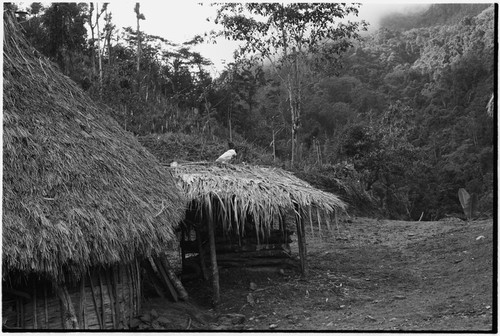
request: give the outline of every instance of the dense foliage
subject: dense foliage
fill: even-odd
[[[476,215],[492,215],[495,161],[494,122],[485,109],[494,91],[495,74],[494,59],[494,33],[495,7],[484,4],[435,4],[422,12],[409,15],[391,15],[382,20],[382,28],[369,35],[347,41],[352,47],[343,49],[319,72],[301,67],[300,108],[300,133],[296,138],[294,169],[304,178],[327,190],[344,191],[357,210],[374,209],[384,217],[427,220],[462,214],[457,190],[464,188],[477,199]],[[122,126],[136,134],[167,133],[170,138],[191,136],[221,143],[232,142],[238,147],[260,146],[271,155],[265,160],[290,168],[294,125],[299,121],[290,113],[291,105],[289,91],[276,69],[253,58],[241,58],[227,67],[218,78],[212,78],[207,69],[210,62],[190,47],[203,39],[199,36],[180,45],[173,44],[166,37],[152,36],[140,31],[139,22],[146,18],[137,10],[137,28],[127,27],[118,34],[106,7],[96,8],[89,4],[55,3],[45,6],[33,2],[19,17],[27,36],[39,51],[56,62],[64,73],[76,81],[98,101],[113,108],[114,116]],[[315,50],[308,50],[303,56],[312,61],[321,54]],[[15,5],[4,5],[16,9]]]

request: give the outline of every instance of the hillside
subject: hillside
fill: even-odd
[[[219,330],[232,331],[300,331],[321,330],[325,331],[458,332],[495,332],[493,264],[494,249],[493,220],[464,222],[456,219],[432,222],[412,222],[368,219],[359,217],[340,224],[340,234],[336,231],[322,237],[308,235],[310,274],[305,280],[294,270],[285,268],[280,271],[252,269],[221,269],[222,305],[215,311],[209,308],[211,291],[210,284],[201,280],[187,283],[186,287],[192,293],[196,308],[186,312],[185,308],[157,299],[152,299],[144,306],[144,316],[150,316],[153,309],[156,316],[167,316],[170,321],[179,322],[172,325],[172,329]],[[141,324],[138,329],[154,329],[155,321]],[[292,252],[297,253],[295,244]]]
[[[391,30],[400,31],[404,31],[416,28],[420,28],[447,25],[453,25],[457,24],[466,17],[474,17],[480,13],[490,5],[488,4],[464,4],[456,3],[454,4],[431,4],[428,8],[421,12],[409,14],[397,13],[399,14],[389,14],[381,19],[380,27],[383,27]]]

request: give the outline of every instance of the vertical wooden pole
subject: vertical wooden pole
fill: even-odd
[[[62,313],[63,319],[63,329],[79,329],[79,324],[71,298],[64,284],[58,284],[54,287],[56,287],[57,294],[61,302]]]
[[[47,293],[47,287],[46,283],[43,284],[44,298],[44,306],[45,324],[45,328],[48,329],[49,329],[49,323],[48,310]]]
[[[38,329],[37,316],[37,292],[36,290],[37,284],[35,281],[33,284],[33,317],[34,321],[33,325],[34,329]]]
[[[106,318],[104,292],[104,287],[101,274],[102,268],[98,268],[97,271],[98,278],[99,282],[100,293],[101,303],[101,310],[102,316],[103,328],[106,328]]]
[[[199,252],[199,256],[201,269],[203,278],[204,280],[208,280],[208,271],[205,262],[205,258],[202,243],[202,238],[200,224],[201,223],[197,223],[195,227],[197,244]]]
[[[297,233],[300,262],[300,266],[301,272],[303,277],[307,276],[307,262],[306,257],[307,253],[306,249],[305,232],[303,216],[303,213],[299,205],[295,202],[295,214]]]
[[[304,213],[301,208],[300,217],[300,223],[301,229],[303,236],[302,240],[303,252],[303,256],[304,260],[303,265],[304,263],[303,270],[303,275],[306,276],[308,275],[307,258],[307,252],[306,237],[305,228]]]
[[[110,272],[110,268],[106,268],[108,269],[103,269],[104,274],[104,278],[106,282],[106,286],[108,294],[110,311],[112,319],[112,325],[113,329],[117,329],[117,320],[116,315],[117,313],[115,309],[116,308],[115,301],[116,298],[114,297],[112,287]]]
[[[123,318],[121,308],[120,294],[123,293],[123,285],[121,289],[121,291],[118,287],[119,270],[119,266],[118,265],[114,265],[110,270],[111,274],[111,279],[113,284],[112,288],[113,294],[115,301],[115,312],[117,316],[117,325],[119,328],[124,326],[120,326],[120,324],[123,324],[125,319]]]
[[[104,323],[101,319],[101,317],[97,303],[96,298],[95,289],[92,277],[93,273],[93,272],[88,271],[90,285],[93,302],[95,311],[95,314],[97,318],[99,326],[102,329],[104,329]]]
[[[128,288],[129,306],[129,310],[128,323],[130,326],[133,316],[134,318],[135,314],[133,314],[133,277],[131,273],[131,266],[129,265],[124,265],[124,270],[127,278]]]
[[[208,213],[210,214],[206,217],[208,221],[209,240],[210,252],[212,272],[213,297],[213,304],[218,305],[220,298],[219,276],[218,269],[216,253],[215,235],[214,228],[213,218],[212,213]]]
[[[78,319],[80,323],[83,327],[85,330],[87,327],[86,323],[85,310],[85,278],[86,274],[82,274],[82,278],[80,284],[80,296],[78,314]]]
[[[139,262],[137,259],[135,262],[136,271],[137,283],[138,294],[137,297],[137,313],[139,312],[141,308],[142,296],[142,291],[141,274]]]

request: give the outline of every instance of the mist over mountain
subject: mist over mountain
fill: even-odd
[[[464,4],[458,3],[448,3],[446,4],[433,4],[424,9],[407,13],[403,12],[391,13],[384,16],[380,19],[380,27],[382,27],[397,31],[404,31],[416,28],[428,27],[444,25],[451,25],[456,24],[466,17],[473,17],[477,15],[489,6],[491,4],[481,3],[483,4],[475,3]]]

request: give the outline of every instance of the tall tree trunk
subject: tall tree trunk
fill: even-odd
[[[141,48],[141,40],[140,23],[140,19],[144,20],[145,19],[144,15],[140,12],[140,3],[137,2],[135,6],[134,11],[136,13],[137,23],[137,62],[136,66],[137,86],[137,92],[139,92],[140,88],[140,64],[142,51]]]
[[[89,16],[88,15],[89,24],[91,31],[91,39],[90,44],[91,42],[91,62],[92,76],[92,80],[93,80],[96,73],[95,60],[95,36],[94,32],[95,26],[92,21],[93,19],[94,4],[91,1],[90,5]]]
[[[99,25],[99,19],[100,15],[97,16],[96,22],[97,34],[98,38],[97,42],[98,48],[98,56],[99,76],[99,94],[102,95],[103,78],[102,61],[101,45],[100,44],[101,37]],[[96,5],[96,10],[99,14],[99,6],[97,2]]]

